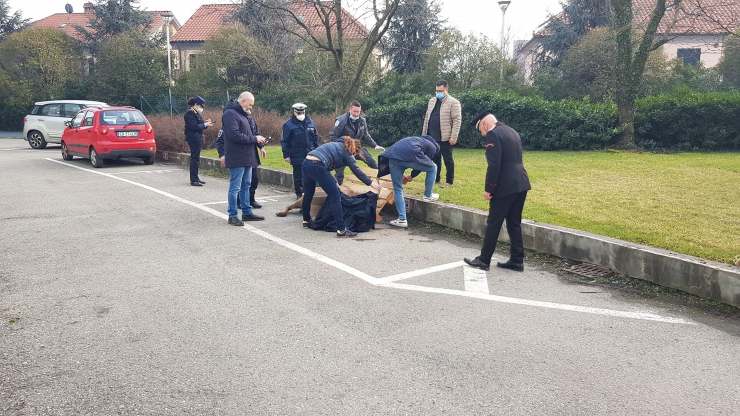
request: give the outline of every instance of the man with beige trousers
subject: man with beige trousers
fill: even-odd
[[[428,135],[433,137],[437,141],[440,146],[440,150],[435,157],[434,161],[437,166],[437,171],[436,182],[440,183],[441,177],[442,159],[444,159],[446,174],[446,185],[451,186],[454,182],[454,162],[452,152],[452,147],[457,144],[461,125],[461,106],[460,102],[448,94],[448,83],[444,80],[439,80],[436,84],[435,97],[430,99],[423,124],[422,135]]]

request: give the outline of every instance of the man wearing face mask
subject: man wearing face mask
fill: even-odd
[[[495,116],[489,112],[481,112],[472,120],[476,128],[485,139],[485,154],[488,165],[485,181],[484,199],[490,201],[490,205],[485,235],[480,255],[473,259],[465,258],[464,261],[470,266],[485,270],[489,269],[492,256],[495,250],[502,225],[505,219],[510,242],[510,259],[503,263],[497,263],[497,267],[523,272],[524,251],[521,224],[522,213],[527,193],[531,188],[527,172],[523,164],[521,137],[514,129],[497,120]]]
[[[423,124],[422,135],[430,135],[436,140],[440,146],[440,151],[434,159],[437,169],[437,174],[436,181],[439,185],[441,178],[442,160],[443,158],[446,170],[446,183],[448,187],[454,184],[454,163],[452,151],[452,147],[457,144],[462,120],[460,101],[449,95],[447,81],[443,80],[439,80],[436,84],[435,96],[430,99]]]
[[[190,181],[192,186],[202,186],[206,183],[199,178],[199,165],[200,155],[203,145],[203,131],[214,124],[211,119],[203,120],[202,114],[206,100],[199,96],[188,99],[189,107],[184,116],[186,140],[190,148]]]
[[[330,135],[330,141],[343,142],[343,137],[348,136],[356,140],[360,140],[363,144],[374,148],[375,150],[384,151],[385,149],[376,143],[369,133],[366,119],[361,116],[362,110],[361,104],[356,100],[351,102],[348,112],[336,118],[335,126]],[[378,169],[377,163],[372,157],[366,148],[362,147],[357,158],[364,161],[371,169]],[[341,185],[343,181],[345,168],[343,167],[336,170],[336,175],[337,182]]]
[[[292,117],[284,123],[282,131],[281,144],[283,156],[284,160],[292,166],[293,178],[295,194],[299,198],[303,195],[302,176],[302,164],[308,153],[318,147],[319,139],[315,125],[311,118],[306,115],[307,106],[302,103],[297,103],[292,106]]]

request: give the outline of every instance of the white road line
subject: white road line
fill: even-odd
[[[418,270],[397,274],[378,279],[379,284],[390,283],[410,278],[423,276],[429,274],[444,271],[462,266],[465,264],[463,261],[459,261],[446,264],[440,265]]]
[[[111,175],[126,174],[152,173],[165,173],[178,172],[183,171],[180,169],[164,169],[160,170],[154,170],[132,171],[115,171],[109,172]]]
[[[643,312],[631,312],[581,306],[508,297],[475,292],[471,292],[449,289],[420,286],[400,283],[389,283],[381,286],[391,288],[430,293],[459,296],[503,303],[529,306],[590,314],[632,319],[652,321],[676,324],[695,325],[694,322],[678,318],[667,317],[655,314]]]
[[[301,254],[335,268],[375,286],[396,289],[430,293],[452,295],[504,303],[606,316],[678,324],[696,325],[693,322],[678,318],[665,317],[656,314],[641,312],[630,312],[547,302],[491,295],[484,293],[393,283],[393,281],[449,269],[462,265],[461,261],[392,276],[380,279],[374,277],[345,264],[249,225],[245,224],[241,229],[260,236],[283,247]],[[202,204],[188,200],[162,190],[108,173],[81,167],[65,162],[49,158],[44,160],[127,183],[153,192],[176,201],[195,208],[224,220],[228,220],[228,215]]]
[[[200,204],[206,206],[213,205],[226,204],[229,202],[227,201],[217,201],[213,202],[202,203]]]
[[[474,292],[488,294],[490,293],[488,283],[486,271],[465,265],[463,267],[463,271],[465,290],[469,292]]]

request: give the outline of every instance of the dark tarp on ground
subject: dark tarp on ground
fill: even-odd
[[[351,197],[341,193],[342,204],[344,213],[344,219],[346,227],[355,232],[367,232],[374,228],[375,224],[377,200],[378,195],[369,191],[365,194],[359,195]],[[317,217],[311,222],[310,229],[334,232],[337,230],[335,222],[331,216],[328,204],[324,203]]]

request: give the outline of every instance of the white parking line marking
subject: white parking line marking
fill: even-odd
[[[203,205],[207,206],[212,205],[226,204],[229,202],[227,201],[217,201],[213,202],[201,203],[201,205]]]
[[[461,265],[462,261],[428,268],[418,271],[410,272],[381,279],[372,276],[343,263],[268,233],[246,223],[241,229],[260,236],[283,247],[301,254],[335,268],[375,286],[396,289],[430,293],[452,295],[504,303],[575,312],[597,315],[676,324],[696,325],[693,322],[678,318],[667,317],[645,312],[630,312],[547,302],[492,295],[484,293],[393,283],[393,281],[425,274],[436,271],[447,270]],[[76,169],[124,182],[153,192],[202,211],[224,220],[228,220],[228,215],[209,207],[144,184],[103,172],[85,168],[47,157],[45,160]]]
[[[431,267],[393,275],[378,279],[381,284],[394,282],[411,278],[418,277],[426,275],[459,267],[465,264],[463,261],[454,262],[445,264]]]
[[[478,269],[465,265],[463,268],[463,274],[465,287],[465,291],[489,294],[489,289],[487,275],[484,270]]]
[[[154,170],[132,171],[115,171],[109,172],[111,175],[126,174],[153,173],[163,173],[180,172],[183,170],[179,169],[163,169],[159,170]]]
[[[462,291],[458,290],[420,286],[400,283],[389,283],[382,286],[396,289],[416,291],[430,293],[452,295],[504,303],[530,306],[567,311],[623,318],[652,321],[675,324],[696,325],[694,322],[678,318],[667,317],[655,314],[644,312],[631,312],[565,304],[508,297],[475,292]]]

